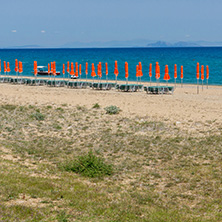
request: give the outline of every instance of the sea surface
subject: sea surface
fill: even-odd
[[[99,62],[102,62],[102,72],[103,74],[102,79],[106,79],[105,72],[105,64],[107,61],[109,70],[108,79],[115,80],[114,71],[114,63],[116,59],[118,62],[118,67],[119,71],[118,80],[125,80],[125,61],[127,61],[129,65],[129,81],[133,81],[136,80],[136,65],[140,62],[142,63],[143,73],[142,81],[150,81],[149,73],[149,64],[152,63],[153,67],[153,74],[152,81],[155,81],[155,63],[158,61],[160,65],[160,75],[161,73],[160,81],[164,82],[163,77],[164,75],[165,65],[169,65],[169,73],[171,78],[169,82],[174,82],[174,64],[177,64],[178,70],[178,77],[177,82],[180,82],[180,66],[183,65],[184,73],[183,83],[196,83],[196,66],[197,62],[205,66],[205,76],[206,74],[206,65],[209,66],[210,73],[209,84],[222,85],[222,47],[195,47],[193,48],[105,48],[83,49],[0,49],[0,55],[2,72],[3,74],[3,61],[10,62],[10,67],[12,71],[10,74],[15,76],[14,68],[16,59],[23,62],[23,76],[33,76],[33,63],[35,59],[39,65],[46,66],[52,61],[56,61],[57,72],[58,71],[62,72],[62,67],[63,63],[67,64],[67,61],[74,62],[78,62],[78,64],[82,64],[82,78],[85,78],[85,63],[89,62],[89,73],[88,78],[91,78],[90,74],[91,72],[91,64],[94,63],[96,68]],[[205,79],[203,83],[207,83]],[[65,77],[68,77],[67,72]]]

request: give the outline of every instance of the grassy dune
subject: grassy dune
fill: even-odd
[[[54,106],[18,106],[7,104],[0,106],[0,221],[184,221],[222,221],[222,215],[222,125],[212,132],[202,132],[201,137],[198,133],[191,134],[178,128],[176,124],[167,122],[159,122],[147,117],[138,117],[127,118],[120,114],[110,115],[98,104],[89,109],[78,105],[74,109],[65,104],[60,107]],[[86,156],[89,151],[112,167],[112,174],[93,178],[68,170],[66,166],[77,160],[77,156]]]

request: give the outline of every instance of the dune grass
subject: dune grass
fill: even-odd
[[[120,114],[114,115],[106,114],[106,110],[77,106],[75,110],[67,105],[60,107],[51,105],[38,107],[34,106],[17,106],[9,104],[0,105],[0,131],[1,135],[0,146],[0,221],[222,221],[222,181],[221,177],[222,165],[222,146],[221,125],[215,133],[203,132],[201,136],[188,133],[167,122],[160,122],[148,117],[140,118],[127,118]],[[72,163],[80,157],[85,157],[88,152],[92,152],[93,158],[101,160],[113,169],[99,177],[92,177],[87,174],[82,176],[78,170],[64,170],[63,166]],[[87,163],[93,159],[84,159]],[[75,169],[80,168],[81,164],[77,167],[75,162]]]

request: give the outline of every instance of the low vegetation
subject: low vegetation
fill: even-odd
[[[54,105],[38,106],[19,106],[8,104],[0,105],[0,131],[1,135],[0,146],[0,221],[159,221],[222,221],[222,185],[221,181],[222,161],[222,129],[221,125],[216,126],[217,131],[204,131],[204,126],[201,133],[192,134],[179,128],[173,123],[157,121],[147,116],[126,118],[122,115],[106,115],[107,110],[78,106],[74,108],[66,104],[59,107]],[[205,126],[212,123],[197,123]]]
[[[107,114],[113,115],[114,114],[118,114],[120,112],[120,108],[116,106],[112,105],[105,108]]]

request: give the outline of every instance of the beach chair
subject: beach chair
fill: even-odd
[[[114,83],[93,83],[92,87],[93,89],[102,90],[108,90],[112,89],[115,85]]]
[[[144,87],[144,91],[148,92],[146,93],[155,94],[173,94],[174,90],[174,87],[170,86],[151,86],[147,87]]]
[[[137,84],[117,84],[116,87],[116,89],[124,92],[135,92],[142,89],[143,87],[143,85]]]

